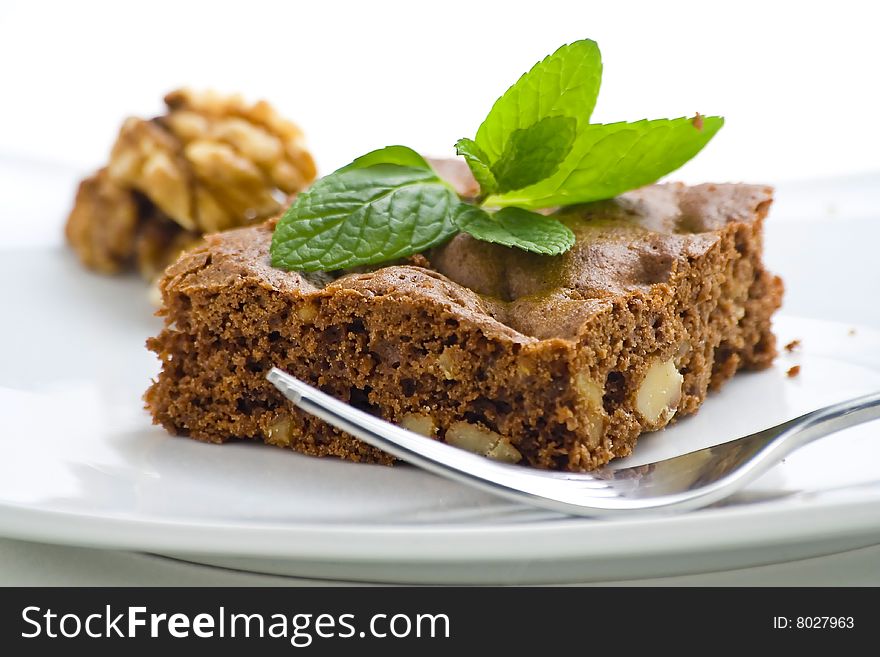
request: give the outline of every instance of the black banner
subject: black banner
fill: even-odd
[[[55,589],[13,588],[0,590],[0,645],[8,655],[61,654],[63,649],[84,649],[91,655],[118,654],[130,646],[162,649],[164,654],[182,654],[204,649],[220,655],[227,654],[340,654],[379,650],[384,654],[448,654],[449,649],[491,648],[491,653],[516,655],[555,648],[592,649],[599,645],[630,651],[636,648],[672,649],[677,654],[710,654],[720,649],[766,649],[769,645],[794,648],[855,647],[880,636],[873,589],[851,589],[423,588],[319,588]]]

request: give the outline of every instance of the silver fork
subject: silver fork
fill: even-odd
[[[734,493],[802,446],[837,431],[880,417],[880,392],[825,407],[779,425],[729,442],[645,465],[618,469],[607,468],[585,474],[548,471],[501,463],[425,437],[366,413],[334,398],[274,367],[266,377],[274,386],[297,406],[371,445],[435,474],[523,503],[571,515],[598,516],[670,513],[699,508],[716,502]]]

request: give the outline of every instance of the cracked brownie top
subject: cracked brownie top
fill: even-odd
[[[718,231],[729,223],[761,221],[772,200],[772,188],[757,185],[711,184],[688,187],[681,184],[663,184],[632,191],[614,200],[566,208],[555,213],[578,237],[574,247],[561,256],[549,258],[476,240],[465,233],[455,236],[450,242],[408,262],[364,270],[308,274],[282,271],[270,265],[268,252],[274,223],[209,237],[208,246],[191,251],[170,268],[163,286],[179,288],[220,288],[243,276],[283,291],[305,297],[349,290],[364,295],[392,295],[417,297],[453,307],[495,334],[503,334],[517,340],[576,337],[584,321],[615,298],[635,292],[650,294],[654,286],[671,282],[682,263],[706,253],[720,239]],[[451,168],[445,173],[462,187],[468,179]]]

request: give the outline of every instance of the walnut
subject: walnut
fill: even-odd
[[[659,429],[670,421],[675,414],[681,401],[683,377],[676,367],[673,359],[662,361],[658,358],[653,358],[636,392],[635,408],[649,429]]]
[[[267,443],[283,447],[289,447],[292,439],[294,426],[292,418],[286,414],[281,414],[269,425],[266,435],[266,441]]]
[[[240,96],[224,97],[212,92],[197,93],[186,89],[169,93],[165,98],[165,102],[172,111],[168,119],[180,127],[183,118],[194,114],[206,117],[214,139],[231,145],[245,157],[253,161],[278,188],[288,194],[295,193],[309,184],[316,177],[316,168],[312,157],[304,145],[303,133],[297,125],[283,118],[264,100],[248,106]],[[206,131],[190,133],[185,137],[181,126],[179,136],[189,142],[204,135]]]
[[[134,260],[146,278],[153,277],[185,247],[197,241],[200,235],[258,222],[277,214],[291,197],[315,179],[315,165],[304,145],[300,128],[279,116],[264,100],[250,106],[238,96],[224,96],[211,92],[198,93],[184,89],[166,95],[167,114],[150,120],[131,118],[125,120],[112,150],[108,167],[83,183],[68,222],[67,235],[85,265],[107,273],[118,271]]]
[[[445,439],[448,444],[497,460],[512,463],[517,463],[522,459],[522,455],[511,443],[509,439],[483,426],[463,421],[452,422],[445,433]]]
[[[436,435],[437,431],[437,427],[433,417],[428,413],[409,413],[401,417],[400,426],[408,430],[427,437],[432,437]]]
[[[129,190],[119,187],[110,180],[106,169],[102,169],[80,183],[73,208],[66,224],[66,236],[86,266],[103,273],[116,273],[125,268],[131,261],[138,224],[138,208],[135,198]]]
[[[201,236],[196,232],[181,230],[179,225],[167,218],[159,212],[154,212],[153,216],[145,218],[135,240],[135,255],[138,271],[145,280],[153,280],[185,250],[202,242]]]

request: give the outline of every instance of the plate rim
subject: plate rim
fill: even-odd
[[[564,518],[533,523],[480,525],[339,525],[262,523],[187,522],[39,509],[0,502],[0,530],[5,537],[80,546],[171,553],[194,553],[274,559],[357,562],[398,560],[413,563],[507,562],[523,560],[523,544],[511,539],[529,539],[528,560],[581,559],[651,555],[676,555],[781,545],[813,541],[818,549],[828,540],[849,537],[880,538],[880,486],[861,486],[865,493],[857,500],[830,493],[812,501],[809,494],[800,494],[796,509],[791,507],[792,497],[760,504],[714,508],[667,516],[608,519]],[[647,546],[642,539],[647,531],[653,539]],[[406,541],[394,540],[404,534]]]

